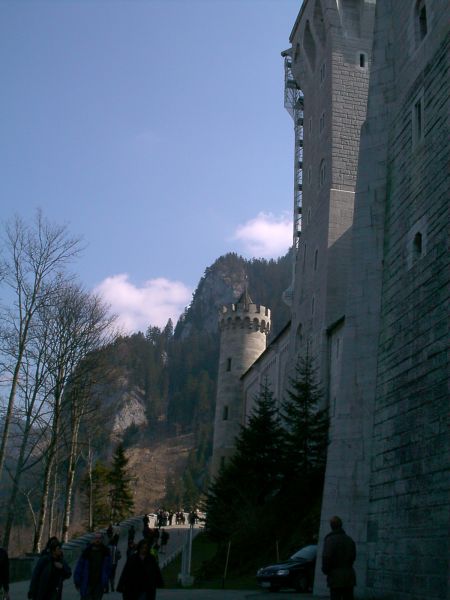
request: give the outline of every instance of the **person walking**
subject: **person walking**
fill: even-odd
[[[61,545],[56,538],[49,542],[46,549],[41,555],[33,571],[28,592],[28,599],[33,600],[61,600],[62,596],[63,581],[71,577],[71,569],[64,559]]]
[[[119,537],[116,533],[113,538],[111,542],[108,546],[111,558],[111,568],[109,578],[109,585],[110,591],[114,592],[115,578],[118,563],[121,557],[121,553],[118,547]]]
[[[322,558],[322,571],[327,577],[327,582],[330,589],[330,600],[353,600],[353,589],[356,584],[356,577],[353,565],[356,558],[356,548],[355,543],[352,538],[345,533],[342,521],[337,515],[330,519],[331,532],[325,537]]]
[[[135,528],[133,524],[132,523],[128,530],[128,541],[130,541],[134,542],[136,532]]]
[[[6,549],[0,547],[0,598],[4,598],[4,600],[9,600],[9,580],[10,576],[9,565],[9,557]]]
[[[163,587],[163,579],[157,562],[150,552],[150,548],[147,540],[141,540],[138,544],[136,553],[132,554],[127,561],[122,572],[116,591],[122,592],[123,600],[156,600],[156,588]]]
[[[109,579],[111,570],[111,557],[108,549],[103,543],[101,533],[96,533],[91,544],[88,545],[82,553],[76,565],[74,573],[74,580],[75,586],[80,593],[81,600],[100,600],[105,592],[107,592]]]

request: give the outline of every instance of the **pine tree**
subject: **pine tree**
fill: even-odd
[[[109,475],[111,510],[111,521],[120,521],[131,515],[134,507],[133,493],[131,489],[131,485],[132,478],[127,470],[128,462],[123,445],[119,443],[113,456],[113,464]]]
[[[275,492],[279,487],[281,472],[280,466],[283,461],[285,433],[281,427],[275,400],[266,377],[260,387],[259,393],[254,399],[255,404],[247,423],[236,440],[236,452],[232,459],[235,468],[247,474],[247,482],[251,481],[258,503],[263,502],[266,496]]]
[[[83,492],[83,500],[88,514],[87,523],[89,530],[94,530],[105,525],[109,522],[110,513],[110,509],[108,501],[109,489],[109,468],[102,462],[98,460],[93,467],[91,472],[87,472],[82,481],[81,488]]]
[[[249,531],[259,531],[266,506],[279,491],[282,477],[283,451],[283,443],[284,433],[280,425],[273,395],[266,380],[261,386],[259,393],[255,398],[255,405],[247,424],[236,439],[236,452],[225,467],[219,473],[209,490],[206,502],[207,528],[214,539],[223,540],[236,536],[248,536]]]
[[[287,392],[287,398],[283,405],[283,418],[287,429],[286,438],[286,462],[290,476],[306,478],[318,474],[323,474],[325,466],[328,440],[328,413],[326,409],[319,409],[319,405],[322,398],[322,391],[316,380],[317,369],[315,368],[313,358],[307,353],[305,357],[300,357],[295,367],[295,376],[289,379],[290,388]]]

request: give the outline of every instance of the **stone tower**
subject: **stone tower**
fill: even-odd
[[[296,179],[296,194],[302,191],[301,206],[298,198],[294,208],[294,220],[297,224],[291,334],[291,364],[295,364],[295,357],[308,351],[314,358],[319,369],[320,380],[327,384],[326,399],[332,407],[335,395],[333,389],[339,377],[343,332],[345,325],[345,308],[348,270],[350,262],[351,235],[359,146],[360,130],[365,118],[371,58],[372,37],[375,5],[373,0],[304,0],[290,37],[291,47],[283,53],[287,74],[286,87],[296,86],[302,92],[299,96],[295,122],[296,134],[296,166],[303,171]]]
[[[212,476],[216,475],[221,466],[234,451],[234,442],[243,422],[243,410],[241,377],[266,349],[267,337],[270,330],[271,320],[270,310],[263,306],[253,303],[246,289],[235,305],[231,304],[223,307],[219,317],[219,327],[221,336],[214,431],[213,450],[211,472]]]

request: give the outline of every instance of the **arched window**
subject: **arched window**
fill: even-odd
[[[368,63],[367,53],[363,52],[359,52],[358,55],[358,66],[362,69],[366,70],[367,69]]]
[[[413,241],[413,261],[415,261],[421,258],[422,254],[422,234],[419,230],[415,235]]]
[[[326,172],[325,160],[323,158],[320,164],[319,175],[319,186],[322,188],[325,182]]]
[[[325,114],[323,111],[319,119],[319,133],[322,133],[324,129],[325,119]]]
[[[427,13],[426,0],[417,0],[415,8],[415,30],[416,46],[420,45],[420,44],[427,34],[428,30]]]

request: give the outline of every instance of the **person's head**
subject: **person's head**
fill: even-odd
[[[102,533],[98,532],[97,531],[94,535],[92,542],[94,546],[99,546],[102,544],[103,538]]]
[[[58,560],[62,558],[63,554],[62,547],[60,543],[58,542],[52,542],[54,543],[50,544],[49,549],[51,555],[53,559]]]
[[[50,536],[46,544],[46,548],[47,550],[51,550],[52,545],[59,544],[60,544],[59,539],[55,536]]]
[[[137,546],[137,553],[142,557],[147,556],[149,553],[149,546],[148,542],[144,539],[140,540]]]
[[[341,519],[337,516],[333,516],[330,520],[330,526],[333,532],[337,530],[342,529],[343,524]]]

